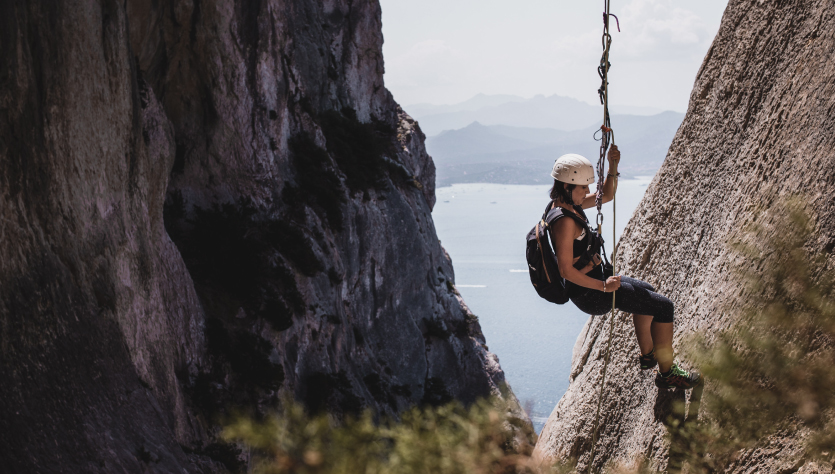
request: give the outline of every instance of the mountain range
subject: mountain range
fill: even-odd
[[[579,153],[595,163],[599,155],[599,142],[595,140],[595,132],[600,128],[596,124],[575,130],[511,125],[487,125],[480,121],[475,121],[461,129],[444,131],[426,140],[427,149],[435,161],[438,186],[469,182],[489,182],[509,184],[544,184],[550,182],[549,170],[556,158],[565,153]],[[615,134],[615,141],[622,153],[620,172],[625,176],[652,175],[659,169],[666,156],[667,150],[683,118],[683,114],[668,111],[649,116],[631,115],[616,115],[611,118]]]
[[[520,127],[551,128],[562,130],[580,130],[599,121],[602,114],[602,107],[571,98],[555,95],[550,96],[538,95],[528,99],[512,95],[493,95],[479,94],[466,101],[449,105],[417,104],[406,106],[405,110],[414,118],[420,122],[423,132],[429,137],[446,130],[460,129],[476,121],[484,125],[511,125]],[[611,114],[632,115],[655,115],[663,110],[647,107],[623,106],[610,105]]]

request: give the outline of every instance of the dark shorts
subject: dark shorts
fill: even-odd
[[[672,323],[674,319],[674,305],[671,300],[655,292],[654,288],[646,282],[621,275],[621,287],[616,291],[615,307],[621,311],[636,314],[653,316],[653,321],[663,323]],[[583,312],[592,315],[602,315],[610,311],[612,307],[612,294],[582,287],[567,282],[570,300]],[[598,266],[587,275],[591,277],[602,280],[602,272]]]

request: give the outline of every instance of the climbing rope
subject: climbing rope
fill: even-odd
[[[598,234],[602,235],[603,216],[602,211],[602,201],[605,176],[605,165],[606,155],[610,145],[614,145],[614,134],[612,130],[608,108],[608,72],[611,65],[609,61],[609,55],[612,38],[609,32],[609,17],[615,17],[619,31],[619,21],[615,15],[609,13],[610,0],[604,0],[603,22],[604,26],[602,40],[603,51],[598,69],[598,73],[601,79],[601,85],[598,92],[604,112],[602,125],[600,129],[601,135],[600,154],[597,168],[598,176],[597,194],[595,203],[598,211],[597,220]],[[598,433],[599,421],[601,407],[604,396],[607,369],[609,364],[613,337],[615,326],[615,296],[616,292],[612,292],[612,308],[609,327],[609,333],[602,374],[600,391],[593,428],[592,446],[588,466],[588,473],[592,472]],[[613,198],[613,236],[612,243],[613,247],[612,260],[613,275],[616,274],[616,255],[617,251],[616,236],[616,194]],[[617,175],[611,177],[617,180]],[[607,278],[604,271],[604,278]]]

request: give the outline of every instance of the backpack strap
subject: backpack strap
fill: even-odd
[[[547,223],[547,216],[550,211],[550,210],[554,208],[554,204],[552,200],[551,202],[549,202],[544,211],[542,219],[543,223]]]
[[[554,206],[552,209],[550,203],[542,220],[544,221],[546,230],[550,228],[555,221],[562,217],[567,216],[574,220],[583,228],[589,230],[588,224],[586,220],[572,212],[567,212],[562,207]]]
[[[550,236],[553,237],[553,233],[551,229],[554,223],[561,218],[567,216],[576,222],[586,232],[586,239],[584,242],[591,244],[597,237],[596,232],[593,232],[589,225],[585,214],[580,206],[574,206],[576,212],[567,212],[564,208],[556,206],[551,202],[546,209],[546,213],[542,220],[541,224],[543,228],[543,232],[550,232]],[[581,268],[588,264],[591,260],[591,254],[585,254],[573,265],[577,268]]]
[[[542,246],[540,238],[540,225],[542,224],[541,222],[537,224],[535,229],[537,244],[539,246],[540,252],[542,259],[543,267],[542,267],[545,273],[548,283],[551,283],[551,279],[549,273],[548,275],[547,266],[545,260],[545,253]],[[544,229],[543,232],[544,234]]]

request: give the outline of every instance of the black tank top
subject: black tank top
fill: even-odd
[[[590,228],[588,228],[588,219],[581,206],[572,206],[586,223],[586,228],[584,228],[580,238],[573,241],[573,256],[574,258],[582,256],[589,248],[591,235]]]
[[[587,225],[582,229],[583,233],[579,239],[573,239],[573,257],[576,258],[581,256],[587,252],[590,246],[591,240],[591,230],[588,226],[588,219],[582,208],[576,205],[572,207]],[[556,250],[557,249],[556,242],[556,236],[550,231],[552,247]],[[569,211],[565,209],[566,215]]]
[[[573,258],[581,257],[590,250],[591,244],[592,233],[591,229],[588,225],[588,219],[582,208],[578,206],[573,206],[579,216],[586,222],[586,226],[582,229],[584,233],[579,240],[574,239],[573,244]],[[566,280],[566,287],[570,298],[574,297],[578,294],[589,291],[587,288],[577,285],[570,281]],[[600,280],[605,280],[602,265],[597,265],[585,275]]]

